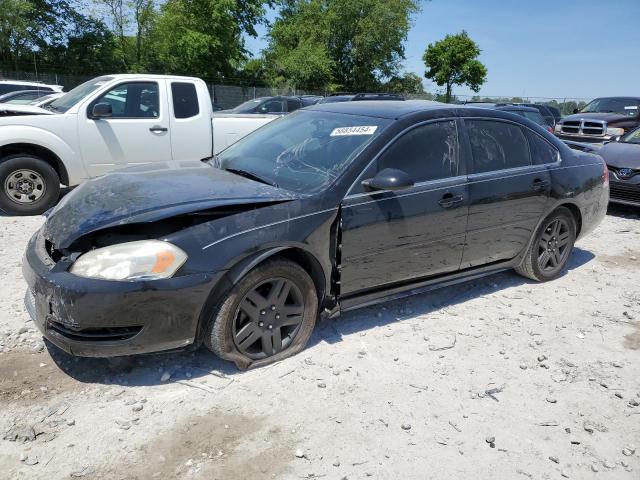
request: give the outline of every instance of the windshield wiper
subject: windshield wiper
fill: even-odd
[[[241,169],[229,168],[224,168],[224,170],[246,178],[278,188],[277,184],[271,181],[265,179],[251,172],[246,171]]]

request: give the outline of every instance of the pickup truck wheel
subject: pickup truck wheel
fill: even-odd
[[[40,215],[54,205],[58,199],[60,191],[60,179],[56,171],[46,162],[35,156],[21,154],[8,157],[0,161],[0,210],[11,215]]]

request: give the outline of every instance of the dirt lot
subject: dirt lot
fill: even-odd
[[[639,479],[640,471],[640,211],[615,208],[596,232],[579,243],[564,277],[547,284],[533,284],[511,272],[354,313],[320,324],[307,350],[295,358],[259,370],[240,372],[206,352],[140,357],[128,365],[113,365],[101,360],[72,359],[45,346],[21,304],[25,287],[20,271],[21,257],[27,241],[43,219],[0,217],[0,479],[52,479],[71,478],[104,479],[190,478],[195,479],[325,478],[442,479]]]

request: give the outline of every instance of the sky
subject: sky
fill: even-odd
[[[599,96],[640,95],[640,0],[433,0],[422,2],[422,10],[414,19],[405,46],[404,71],[417,73],[422,77],[425,71],[422,56],[427,45],[441,39],[446,35],[466,30],[482,51],[480,59],[488,69],[488,77],[479,94],[490,96],[513,96],[590,99]],[[247,39],[247,48],[257,56],[266,43],[266,28],[261,28],[259,39]],[[441,91],[440,87],[425,79],[425,88],[430,92]],[[473,94],[467,87],[454,87],[454,94],[464,95]],[[275,13],[269,12],[268,18],[273,20]]]

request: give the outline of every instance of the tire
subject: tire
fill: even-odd
[[[0,210],[11,215],[40,215],[57,203],[60,191],[60,179],[53,167],[43,160],[35,156],[23,154],[19,154],[4,158],[0,162]]]
[[[267,261],[253,269],[234,286],[211,316],[204,330],[204,342],[208,349],[223,359],[235,362],[238,367],[242,369],[270,364],[294,355],[303,350],[313,331],[318,314],[318,298],[315,286],[307,272],[296,263],[282,259]]]
[[[564,207],[560,207],[549,215],[540,225],[536,232],[520,266],[515,268],[516,272],[525,277],[541,282],[550,281],[560,276],[572,252],[576,237],[576,222],[572,213]],[[560,227],[556,233],[556,226]]]

